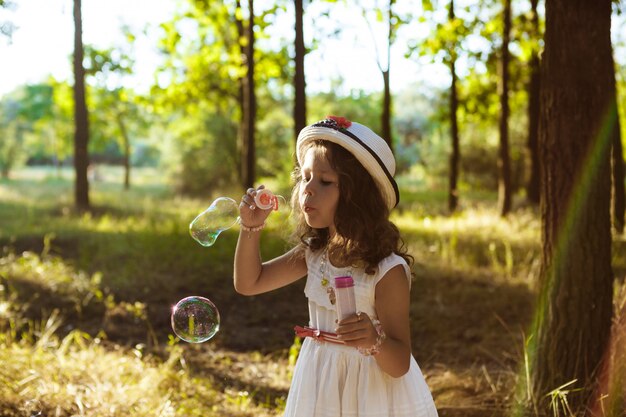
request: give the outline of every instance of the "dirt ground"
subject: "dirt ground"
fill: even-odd
[[[413,354],[426,377],[442,417],[474,417],[505,416],[510,404],[523,357],[524,337],[531,318],[534,295],[525,282],[514,283],[487,273],[468,276],[461,271],[440,271],[435,269],[419,268],[412,290],[411,321]],[[215,383],[225,389],[253,392],[257,398],[274,403],[278,399],[286,397],[289,385],[289,349],[294,342],[293,325],[308,323],[308,311],[303,291],[304,281],[268,294],[250,297],[240,296],[229,286],[213,293],[212,300],[220,307],[221,321],[220,331],[212,340],[201,345],[185,345],[185,358],[195,372],[202,375],[210,375]],[[150,315],[154,327],[164,332],[169,332],[169,316],[164,308],[152,308]]]

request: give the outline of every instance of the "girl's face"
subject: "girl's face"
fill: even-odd
[[[340,191],[339,186],[339,174],[331,167],[326,153],[331,151],[321,147],[311,147],[306,151],[301,168],[301,175],[299,191],[299,202],[306,221],[309,226],[316,229],[327,228],[332,236],[335,231],[334,218],[339,200]]]

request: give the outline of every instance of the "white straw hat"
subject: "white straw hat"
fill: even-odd
[[[315,140],[326,140],[340,145],[355,156],[374,179],[389,209],[393,209],[399,203],[399,192],[398,187],[393,177],[396,169],[395,160],[392,152],[386,141],[365,126],[355,122],[351,122],[343,117],[329,116],[325,119],[302,129],[297,138],[296,149],[298,164],[303,164],[305,144]]]

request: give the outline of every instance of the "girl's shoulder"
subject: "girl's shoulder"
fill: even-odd
[[[313,263],[320,262],[323,254],[323,250],[313,250],[309,247],[303,245],[302,250],[307,264],[311,264]]]
[[[399,265],[402,265],[409,284],[409,289],[411,285],[411,270],[405,259],[396,253],[392,253],[386,257],[379,262],[377,269],[374,275],[374,283],[376,284],[393,268]]]

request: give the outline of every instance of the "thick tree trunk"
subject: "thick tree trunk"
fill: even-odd
[[[73,91],[74,95],[75,126],[74,145],[75,189],[75,206],[80,211],[84,211],[89,210],[90,206],[89,198],[88,167],[89,163],[88,148],[89,135],[88,116],[85,94],[85,71],[83,65],[84,50],[82,40],[82,27],[81,0],[74,0],[74,21],[75,25],[74,48],[74,54],[73,61],[75,82]]]
[[[299,133],[306,125],[306,87],[304,63],[306,51],[304,43],[303,28],[303,16],[304,12],[303,5],[303,0],[294,0],[295,8],[295,68],[294,87],[295,91],[294,110],[294,143]]]
[[[458,204],[458,180],[460,157],[459,135],[458,124],[458,106],[457,83],[457,76],[455,67],[456,61],[455,50],[450,50],[450,64],[451,80],[449,110],[450,108],[450,116],[451,152],[449,160],[449,181],[448,208],[450,213],[454,212],[457,208]],[[454,1],[451,0],[449,8],[449,21],[455,20],[454,5]]]
[[[509,64],[510,58],[509,45],[511,26],[511,0],[504,0],[503,21],[504,19],[503,31],[501,65],[500,99],[501,109],[499,125],[500,143],[499,142],[498,165],[499,176],[498,181],[499,185],[498,190],[498,208],[501,216],[505,216],[511,211],[512,197],[508,130],[509,107],[508,98]]]
[[[540,165],[538,143],[538,138],[540,103],[540,67],[539,48],[538,44],[540,37],[539,21],[537,9],[538,0],[531,0],[531,19],[534,39],[538,45],[533,50],[530,60],[530,80],[528,88],[529,103],[528,108],[529,131],[527,144],[529,160],[529,173],[527,187],[527,201],[534,205],[538,205],[540,198]]]
[[[610,200],[610,162],[611,136],[606,126],[606,115],[614,96],[611,89],[612,72],[610,26],[612,0],[546,0],[545,48],[542,63],[540,137],[540,153],[542,160],[541,202],[543,250],[540,278],[540,292],[534,335],[529,353],[531,362],[531,386],[535,406],[540,415],[552,415],[547,394],[568,383],[567,403],[576,415],[584,415],[584,411],[591,402],[599,365],[607,347],[612,314],[613,273],[611,267]]]

